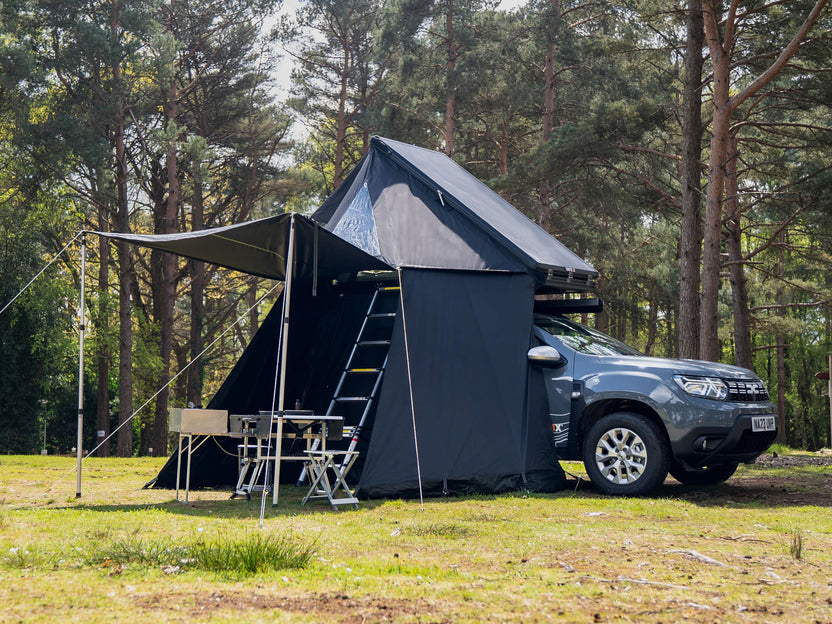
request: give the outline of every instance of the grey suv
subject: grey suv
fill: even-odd
[[[751,371],[734,366],[710,362],[647,357],[631,347],[603,333],[557,315],[535,314],[535,337],[540,344],[529,351],[529,362],[543,372],[556,449],[561,460],[582,460],[593,484],[602,492],[621,495],[641,495],[661,485],[669,473],[681,483],[697,485],[717,484],[731,477],[740,462],[750,462],[767,449],[777,436],[777,413],[761,380]]]

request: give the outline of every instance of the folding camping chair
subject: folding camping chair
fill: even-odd
[[[318,450],[306,450],[305,466],[311,482],[309,490],[302,502],[303,506],[312,498],[327,498],[333,509],[337,510],[340,505],[351,504],[358,510],[358,500],[349,487],[345,479],[358,455],[358,451],[322,449]]]

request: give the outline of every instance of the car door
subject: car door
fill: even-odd
[[[564,457],[568,445],[572,413],[573,372],[574,368],[575,352],[564,345],[553,336],[535,326],[534,332],[537,339],[543,344],[553,347],[564,357],[564,364],[552,367],[547,366],[541,367],[546,390],[549,414],[551,421],[554,440],[559,456]]]

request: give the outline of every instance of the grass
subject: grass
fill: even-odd
[[[803,531],[797,528],[792,530],[791,539],[789,543],[789,553],[794,559],[799,561],[803,558],[804,544]]]
[[[172,491],[140,489],[162,465],[159,459],[88,459],[84,466],[82,498],[75,498],[71,457],[0,457],[0,623],[13,622],[236,622],[581,622],[758,622],[829,622],[832,616],[832,467],[822,466],[783,468],[744,465],[728,483],[712,489],[683,487],[670,480],[652,498],[603,498],[584,482],[570,478],[568,490],[554,494],[513,494],[426,500],[423,511],[417,501],[362,501],[359,510],[332,511],[323,501],[301,506],[302,489],[282,486],[279,507],[267,506],[263,528],[259,527],[260,500],[230,500],[227,490],[191,492],[189,504],[176,502]],[[581,466],[572,464],[568,472],[582,476]]]
[[[93,544],[85,560],[91,566],[109,566],[121,568],[128,565],[151,566],[160,566],[169,573],[190,570],[201,570],[226,573],[232,576],[246,576],[273,570],[304,568],[309,565],[315,552],[315,543],[296,540],[289,536],[277,536],[264,533],[245,533],[225,537],[199,538],[195,540],[176,540],[169,538],[146,538],[130,536],[101,544]]]
[[[297,542],[289,536],[280,537],[261,533],[251,533],[239,538],[229,538],[215,537],[209,540],[198,540],[191,548],[193,563],[195,567],[215,572],[250,575],[272,570],[303,569],[309,565],[315,553],[315,542]]]

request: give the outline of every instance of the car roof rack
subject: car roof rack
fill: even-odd
[[[600,313],[603,309],[603,301],[599,298],[588,298],[584,299],[568,299],[546,300],[534,300],[534,312],[539,313],[560,315],[569,314]]]

